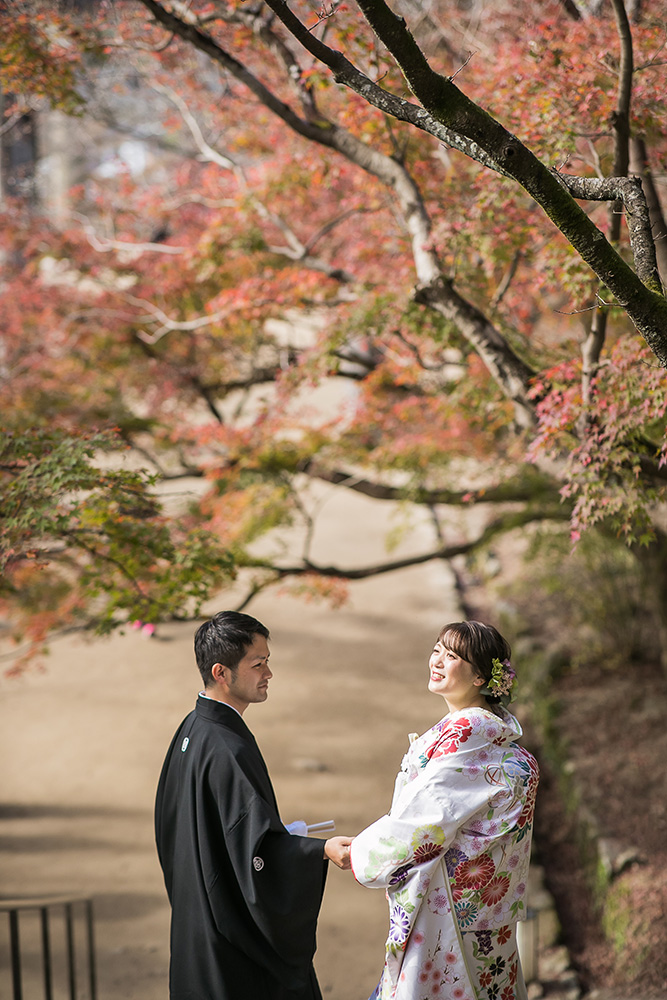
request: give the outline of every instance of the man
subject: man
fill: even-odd
[[[316,924],[324,888],[327,859],[348,870],[351,838],[335,837],[326,841],[291,835],[282,824],[267,768],[258,747],[242,716],[248,705],[266,701],[272,672],[269,667],[268,629],[249,615],[224,611],[203,624],[195,634],[195,656],[205,686],[194,709],[177,730],[164,763],[157,792],[155,820],[157,848],[172,909],[170,980],[170,1000],[322,1000],[312,961],[316,946]]]

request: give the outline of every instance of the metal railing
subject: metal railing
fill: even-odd
[[[92,899],[83,897],[53,897],[34,899],[0,900],[0,913],[7,913],[9,924],[9,947],[11,963],[11,978],[13,989],[13,1000],[28,1000],[24,995],[24,967],[21,943],[22,916],[30,912],[39,915],[39,936],[44,1000],[54,1000],[56,987],[64,986],[64,994],[71,1000],[78,1000],[81,996],[96,1000],[97,992]],[[64,927],[64,962],[59,963],[64,969],[63,983],[56,983],[52,943],[53,922],[60,919]],[[85,961],[77,960],[83,947]],[[84,984],[81,993],[78,988],[83,979]],[[63,991],[59,987],[58,992],[63,996]],[[83,968],[85,975],[80,975]]]

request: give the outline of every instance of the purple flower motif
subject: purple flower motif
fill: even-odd
[[[410,928],[410,923],[408,915],[402,906],[396,905],[391,911],[389,937],[392,942],[399,944],[405,941],[408,935]]]
[[[412,866],[411,864],[407,864],[397,869],[389,881],[389,885],[394,885],[403,882],[405,879]]]
[[[493,949],[493,943],[491,937],[491,933],[488,929],[484,931],[476,931],[474,932],[478,942],[480,954],[487,956]]]
[[[463,861],[468,860],[464,852],[457,848],[450,848],[446,853],[444,858],[448,874],[452,877],[454,874],[456,867]]]

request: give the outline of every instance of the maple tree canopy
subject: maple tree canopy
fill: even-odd
[[[667,3],[579,0],[487,3],[362,0],[318,6],[298,0],[128,0],[68,3],[21,0],[0,6],[0,85],[3,95],[2,352],[2,600],[4,613],[32,653],[55,628],[91,627],[102,633],[130,621],[193,616],[208,595],[240,578],[249,597],[282,579],[308,594],[343,601],[346,581],[436,558],[453,558],[482,548],[498,533],[540,523],[568,526],[573,541],[591,529],[623,538],[637,557],[658,560],[663,550],[667,336],[667,237],[662,180],[667,164],[665,38]],[[387,501],[425,506],[434,515],[433,549],[365,566],[320,565],[311,556],[318,485],[322,481]],[[486,513],[463,538],[448,514],[480,505]],[[30,129],[37,158],[20,159],[16,136]],[[315,403],[325,391],[337,401],[322,410]],[[54,128],[68,139],[55,149]]]

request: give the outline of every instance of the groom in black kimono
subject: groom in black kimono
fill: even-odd
[[[324,888],[327,859],[348,870],[350,838],[336,837],[326,841],[291,835],[281,821],[272,786],[262,754],[241,716],[249,704],[266,701],[271,673],[269,666],[268,629],[249,615],[226,611],[216,615],[196,630],[194,655],[205,685],[196,705],[177,730],[164,763],[158,787],[155,814],[157,848],[172,909],[170,980],[170,1000],[322,1000],[312,961],[316,946],[316,924]]]

